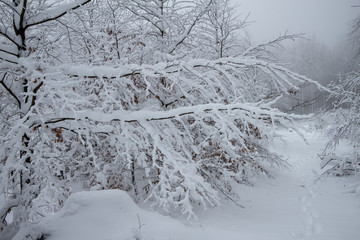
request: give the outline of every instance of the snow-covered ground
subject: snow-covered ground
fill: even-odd
[[[125,192],[115,190],[92,192],[80,192],[72,195],[60,212],[30,230],[25,230],[16,237],[20,240],[30,231],[35,232],[43,232],[49,234],[48,240],[128,240],[132,239],[153,240],[202,240],[226,240],[230,239],[261,240],[309,239],[320,240],[360,240],[360,198],[359,193],[349,193],[353,188],[354,177],[331,177],[315,182],[321,172],[318,155],[321,151],[326,140],[318,134],[312,133],[305,133],[308,143],[307,145],[296,133],[282,132],[283,139],[277,139],[273,145],[275,151],[287,157],[289,162],[292,166],[289,170],[279,171],[275,179],[259,179],[255,187],[239,186],[236,191],[240,191],[241,202],[246,208],[240,208],[226,200],[220,207],[204,210],[198,210],[198,221],[190,223],[165,216],[139,208]],[[347,152],[346,144],[340,147],[340,151]]]

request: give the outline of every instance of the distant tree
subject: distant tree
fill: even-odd
[[[337,99],[334,111],[335,123],[328,129],[331,139],[323,155],[331,155],[341,140],[349,141],[354,150],[346,156],[333,157],[336,163],[337,164],[325,173],[334,173],[337,175],[350,175],[357,174],[360,170],[360,57],[359,53],[360,45],[360,18],[356,18],[353,23],[353,30],[350,35],[355,53],[351,62],[350,67],[346,74],[343,74],[340,78],[339,84],[335,84],[333,97]],[[328,157],[324,159],[326,163],[333,159]],[[355,188],[360,186],[359,182]]]
[[[333,82],[337,81],[338,75],[344,68],[343,59],[338,56],[325,45],[319,42],[315,39],[310,40],[306,39],[299,39],[284,51],[280,55],[280,61],[282,62],[290,69],[319,82],[324,86],[328,86]],[[288,111],[304,114],[319,112],[333,108],[332,99],[329,99],[329,92],[317,88],[310,84],[300,85],[298,90],[280,100],[277,106],[284,111]]]

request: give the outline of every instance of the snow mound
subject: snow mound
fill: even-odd
[[[136,239],[168,239],[173,234],[177,234],[175,228],[179,230],[179,225],[186,228],[182,223],[158,214],[142,210],[137,206],[126,192],[118,190],[107,190],[105,191],[100,191],[80,192],[72,194],[59,212],[43,221],[34,229],[27,228],[19,233],[14,239],[24,239],[25,236],[30,234],[36,238],[43,234],[47,240],[77,240],[81,239],[94,240],[105,239],[103,240]],[[172,239],[182,239],[173,236]]]
[[[180,221],[155,213],[141,209],[136,205],[127,193],[119,190],[107,190],[103,191],[77,192],[71,195],[62,209],[57,213],[38,224],[34,228],[26,227],[18,233],[14,240],[20,240],[27,239],[26,236],[30,236],[34,239],[46,236],[46,240],[77,240],[81,239],[92,240],[162,240],[204,239],[221,239],[221,236],[227,236],[227,239],[237,239],[236,234],[225,231],[209,229],[205,230],[198,227],[189,227]]]
[[[140,234],[142,230],[146,231],[146,225],[141,222],[147,219],[151,213],[146,213],[137,206],[132,200],[127,193],[119,190],[109,190],[105,191],[99,191],[81,192],[73,194],[68,200],[62,210],[51,220],[45,225],[51,240],[74,239],[85,239],[89,240],[106,239],[129,239],[135,239],[135,235]],[[140,227],[139,221],[140,218]]]

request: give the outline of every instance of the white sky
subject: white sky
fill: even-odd
[[[243,16],[250,12],[250,21],[255,21],[248,29],[255,41],[265,41],[276,37],[287,30],[291,33],[306,33],[306,38],[311,38],[315,37],[319,41],[323,42],[332,47],[345,38],[350,28],[351,20],[360,14],[360,8],[355,8],[350,6],[356,5],[360,5],[360,0],[232,0],[235,4],[240,4],[239,10]]]

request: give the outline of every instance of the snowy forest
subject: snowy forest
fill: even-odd
[[[274,39],[259,43],[253,40],[247,30],[250,23],[247,13],[239,14],[241,7],[227,0],[0,0],[0,239],[50,239],[221,239],[314,239],[335,239],[356,240],[360,235],[360,17],[352,20],[349,33],[341,48],[332,49],[299,33],[283,32]],[[295,201],[305,206],[293,215],[295,227],[282,235],[261,235],[257,238],[247,232],[258,228],[255,215],[266,214],[264,205],[281,210],[293,192]],[[322,219],[313,212],[317,203],[314,196],[324,189],[333,192],[320,194],[324,216],[330,211],[340,214],[349,211],[347,217],[337,216],[346,227],[335,232],[348,235],[326,235],[326,223],[337,225],[323,217],[323,225],[313,223]],[[245,234],[241,228],[216,230],[216,219],[222,219],[225,226],[240,220],[247,229]],[[291,185],[290,176],[304,174],[306,167],[311,177]],[[290,220],[274,220],[278,226]],[[114,230],[100,230],[108,225]],[[331,205],[334,198],[342,200]],[[285,186],[289,191],[283,191],[279,186]],[[223,216],[231,214],[230,221]],[[84,225],[88,219],[93,225]],[[302,223],[304,230],[297,229]]]

